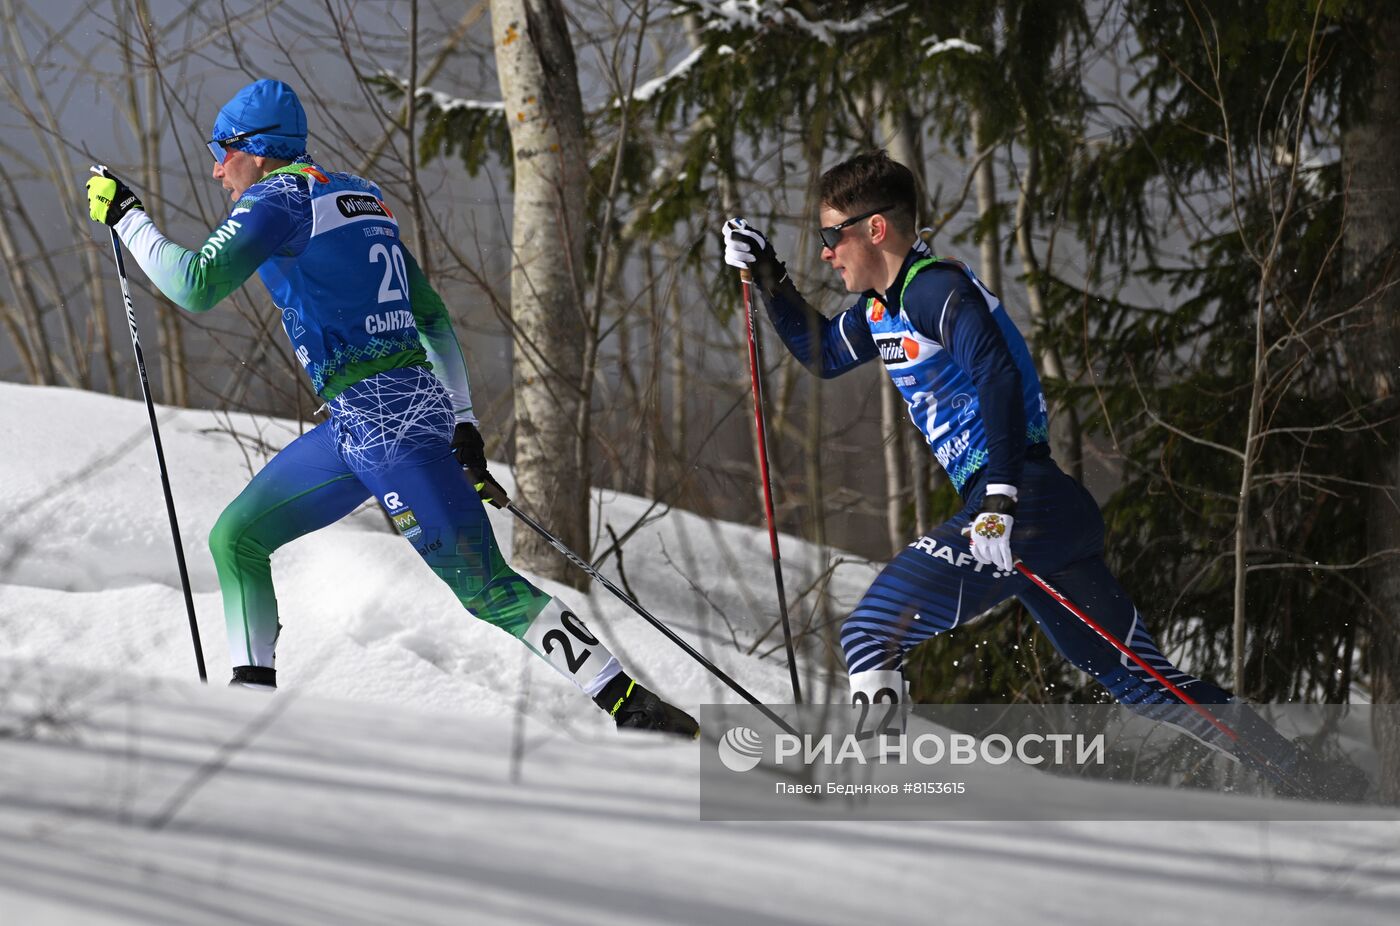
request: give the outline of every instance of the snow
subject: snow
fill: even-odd
[[[456,110],[475,110],[504,112],[505,106],[504,101],[484,101],[453,96],[430,88],[423,87],[417,89],[415,93],[416,97],[429,100],[434,107],[444,113]]]
[[[705,48],[696,48],[665,74],[647,81],[636,87],[631,96],[632,100],[642,102],[649,101],[673,82],[683,77],[698,64],[704,55]],[[732,55],[735,51],[727,45],[721,45],[716,50],[716,54],[720,56]]]
[[[936,37],[930,37],[923,42],[926,47],[924,58],[930,58],[949,51],[958,50],[964,51],[970,54],[978,54],[982,53],[982,47],[958,38],[945,39],[941,40]]]
[[[140,404],[97,394],[0,384],[0,443],[28,449],[0,460],[0,508],[12,513],[0,531],[0,640],[14,659],[38,659],[62,652],[64,664],[179,679],[193,671],[187,621],[145,411]],[[511,715],[514,703],[497,695],[499,672],[512,692],[523,664],[515,640],[465,614],[451,593],[425,571],[416,553],[389,529],[377,506],[365,506],[342,522],[285,546],[272,560],[284,627],[279,643],[279,681],[318,694],[456,711],[465,704],[497,717]],[[747,674],[759,696],[779,700],[786,684],[786,667],[775,660],[758,666],[734,649],[724,620],[689,594],[677,568],[696,578],[723,574],[724,580],[706,583],[706,593],[749,638],[775,613],[767,538],[760,532],[658,508],[659,518],[636,531],[624,551],[625,574],[643,603],[684,632],[723,668]],[[160,408],[158,412],[207,661],[222,674],[228,661],[217,581],[206,540],[213,523],[270,452],[298,435],[295,422]],[[605,633],[619,657],[636,664],[642,679],[676,678],[698,698],[719,692],[697,666],[601,588],[586,600],[564,586],[540,579],[547,591],[564,597],[590,626]],[[594,522],[623,533],[652,507],[647,500],[598,491]],[[591,705],[578,705],[572,686],[541,674],[540,709],[603,726]],[[875,573],[859,562],[838,568],[835,584],[839,600],[851,606]],[[784,549],[793,583],[816,570],[816,553],[789,539]],[[490,511],[496,536],[507,551],[515,524],[512,515]],[[514,487],[507,467],[493,467],[508,490]],[[616,581],[615,559],[603,566]]]
[[[778,26],[790,26],[805,33],[812,39],[826,45],[835,45],[842,36],[857,35],[879,27],[892,15],[905,8],[905,3],[871,10],[849,20],[810,19],[794,5],[778,0],[766,3],[760,0],[695,0],[693,5],[701,16],[705,28],[729,31],[737,29],[758,30],[768,21]]]
[[[198,685],[144,407],[137,403],[80,391],[0,385],[0,685],[0,924],[299,923],[899,923],[938,917],[953,923],[1098,923],[1130,916],[1135,923],[1222,922],[1286,924],[1391,922],[1400,896],[1400,825],[1394,822],[908,823],[904,822],[716,823],[699,821],[696,744],[620,735],[578,692],[506,635],[469,617],[371,508],[281,550],[273,560],[284,617],[276,695],[223,688],[228,666],[217,587],[205,540],[214,520],[267,453],[296,435],[295,423],[158,408],[212,684]],[[625,576],[646,605],[764,700],[781,701],[788,685],[785,666],[743,653],[773,618],[771,571],[764,531],[657,509],[624,547]],[[682,706],[738,699],[601,588],[586,597],[547,581],[637,673]],[[595,517],[621,531],[648,512],[648,500],[597,491]],[[805,587],[819,571],[820,550],[783,538],[790,590]],[[839,566],[832,581],[836,612],[849,607],[875,573],[871,563]],[[1070,782],[1060,798],[1087,808],[1116,786]],[[5,734],[21,717],[45,721],[30,737]],[[511,517],[493,511],[493,526],[508,547]]]
[[[474,110],[504,112],[505,105],[504,101],[486,101],[459,97],[424,86],[415,89],[415,99],[426,100],[434,107],[444,113],[456,110]],[[378,75],[393,80],[407,91],[410,82],[389,70],[381,70]]]

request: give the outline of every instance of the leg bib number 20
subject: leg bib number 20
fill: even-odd
[[[557,670],[581,686],[586,686],[608,663],[612,655],[588,629],[574,613],[565,609],[556,600],[552,600],[530,625],[524,636],[524,641],[541,655]]]

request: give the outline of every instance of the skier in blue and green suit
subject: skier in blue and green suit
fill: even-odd
[[[90,216],[113,227],[146,275],[170,299],[190,312],[207,312],[257,272],[279,312],[293,351],[329,414],[326,420],[278,452],[219,517],[209,537],[224,600],[234,685],[276,688],[275,649],[281,624],[269,566],[272,552],[297,537],[338,521],[374,495],[402,535],[471,613],[517,637],[614,716],[618,725],[696,735],[695,721],[635,682],[565,603],[541,591],[509,567],[495,542],[482,499],[504,508],[509,498],[489,472],[469,389],[466,364],[445,307],[400,237],[398,222],[374,182],[323,168],[308,157],[306,113],[291,86],[264,78],[241,89],[218,113],[208,145],[215,160],[212,175],[229,194],[232,210],[198,250],[188,250],[163,236],[129,188],[103,167],[87,182]]]

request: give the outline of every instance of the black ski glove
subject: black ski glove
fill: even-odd
[[[92,220],[102,222],[110,226],[115,226],[127,212],[133,209],[145,209],[137,196],[118,178],[107,169],[105,165],[99,165],[90,169],[96,176],[90,177],[86,183],[89,205],[89,213]]]
[[[506,492],[490,475],[484,451],[484,442],[477,428],[471,423],[457,422],[451,444],[456,459],[465,469],[479,495],[486,501],[498,508],[504,508],[511,502]]]

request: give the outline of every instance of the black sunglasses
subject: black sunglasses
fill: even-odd
[[[893,205],[886,205],[847,219],[837,224],[819,228],[819,236],[823,245],[828,248],[833,249],[838,245],[842,237],[842,230],[855,223],[891,209]]]
[[[280,125],[275,124],[208,141],[207,146],[217,162],[221,164],[225,162],[228,151],[232,149],[233,145],[252,136],[277,129]]]

